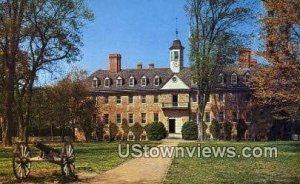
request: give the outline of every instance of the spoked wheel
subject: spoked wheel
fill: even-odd
[[[61,159],[61,165],[62,175],[75,177],[75,161],[74,148],[72,144],[68,142],[66,142],[62,150]]]
[[[13,161],[13,170],[14,174],[17,179],[22,180],[27,178],[30,172],[31,166],[30,156],[31,156],[29,147],[24,143],[18,143],[14,151],[13,158],[12,163]]]

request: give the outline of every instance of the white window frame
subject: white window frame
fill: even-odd
[[[119,76],[116,80],[116,87],[121,87],[123,84],[123,79]]]
[[[249,78],[250,80],[250,73],[248,71],[245,75],[245,83],[249,83],[250,82]]]
[[[141,122],[142,124],[146,124],[147,122],[147,113],[141,113]],[[144,118],[145,122],[143,122],[143,121],[143,114],[145,114],[145,120]]]
[[[157,114],[157,122],[159,122],[159,113],[154,113],[153,114],[153,121],[155,121],[155,115]]]
[[[141,103],[145,104],[146,102],[146,95],[141,95]],[[145,102],[143,102],[143,97],[145,97]]]
[[[92,87],[94,88],[98,88],[99,86],[99,79],[95,77],[94,76],[93,81]]]
[[[231,76],[231,85],[237,85],[238,77],[236,73],[233,73]]]
[[[121,104],[122,102],[122,96],[118,95],[114,97],[116,98],[116,104]],[[120,102],[118,102],[118,97],[120,97]]]
[[[206,111],[205,113],[205,122],[211,122],[211,112],[210,111]],[[209,121],[206,121],[207,119],[207,115],[206,117],[207,113],[209,113]]]
[[[220,85],[224,85],[225,83],[225,78],[223,73],[220,73],[218,77],[218,81],[218,82]],[[222,80],[220,81],[219,82],[220,79]],[[222,77],[223,78],[221,78],[221,77]]]
[[[120,113],[116,114],[116,124],[122,124],[122,115],[123,114]],[[120,122],[118,122],[118,115],[120,115]]]
[[[109,103],[109,96],[107,95],[105,96],[104,97],[104,103],[107,104]]]
[[[222,111],[218,113],[218,121],[221,123],[223,123],[225,119],[225,115],[224,111]],[[223,114],[222,118],[222,122],[220,119],[220,116],[221,112]]]
[[[155,76],[154,81],[154,86],[159,86],[160,84],[160,77],[159,76]]]
[[[104,85],[105,87],[109,87],[111,84],[110,85],[111,81],[110,83],[110,78],[106,77],[104,81]],[[107,81],[108,81],[108,82],[107,83]],[[107,86],[107,84],[108,84],[108,85]]]
[[[130,87],[134,87],[135,85],[135,79],[132,75],[129,79],[129,85]]]
[[[218,94],[218,101],[221,102],[225,102],[225,93],[221,92]],[[220,96],[222,95],[222,100],[220,100]]]
[[[236,101],[237,103],[238,99],[237,93],[233,93],[231,94],[232,96],[232,100],[231,101],[235,103]]]
[[[134,96],[132,95],[128,95],[128,104],[132,104],[134,103]],[[132,102],[130,103],[130,99],[129,101],[130,97],[132,97]]]
[[[133,124],[134,122],[134,114],[132,113],[128,113],[128,122],[129,124]],[[132,122],[130,122],[130,115],[132,115]]]
[[[141,86],[147,86],[147,77],[145,76],[144,75],[141,79]]]

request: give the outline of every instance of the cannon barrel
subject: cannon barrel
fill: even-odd
[[[39,142],[38,142],[34,144],[34,146],[43,152],[47,155],[55,153],[59,155],[60,153],[61,155],[61,151],[60,151],[56,149],[46,145]]]

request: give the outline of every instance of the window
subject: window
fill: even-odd
[[[218,98],[219,103],[220,102],[224,102],[225,98],[223,97],[226,96],[222,93],[219,93]]]
[[[146,103],[146,95],[141,95],[141,103]]]
[[[109,102],[109,96],[104,96],[105,105],[106,104],[110,103]]]
[[[224,112],[219,112],[218,116],[218,120],[219,122],[223,122],[224,120]]]
[[[210,122],[211,120],[210,116],[210,112],[205,112],[205,122]]]
[[[109,87],[110,85],[110,79],[109,78],[105,78],[104,85],[105,87]]]
[[[158,103],[159,102],[158,95],[154,95],[154,103]]]
[[[120,77],[118,77],[116,81],[116,87],[121,87],[123,83],[123,79]]]
[[[232,93],[232,102],[237,102],[237,94],[236,93]]]
[[[134,121],[133,117],[133,113],[129,113],[128,116],[128,122],[132,124]]]
[[[146,123],[146,113],[141,113],[141,123],[144,124]]]
[[[197,95],[196,94],[192,94],[192,102],[197,102]]]
[[[159,122],[159,114],[158,113],[154,113],[154,118],[153,116],[154,122]]]
[[[232,118],[233,122],[237,122],[238,117],[237,116],[237,112],[232,112]]]
[[[224,78],[224,74],[222,73],[220,73],[218,77],[218,83],[222,85],[225,83]]]
[[[133,96],[128,96],[128,103],[131,104],[133,103]]]
[[[93,80],[93,88],[99,88],[97,87],[101,84],[100,83],[99,79],[95,77]]]
[[[134,87],[135,83],[135,78],[134,77],[130,77],[129,81],[129,85],[130,87]]]
[[[174,83],[177,82],[177,78],[175,77],[173,77],[172,80]]]
[[[179,55],[178,51],[174,51],[174,60],[178,60],[179,56]]]
[[[141,80],[141,86],[146,86],[147,84],[147,80],[146,76],[143,76]]]
[[[116,96],[116,103],[119,104],[121,103],[121,96]]]
[[[116,123],[121,124],[122,122],[121,114],[117,114],[116,119]]]
[[[250,75],[251,74],[247,73],[245,75],[245,82],[248,83],[250,82]]]
[[[109,114],[104,114],[103,119],[104,123],[108,124],[109,122]]]
[[[154,84],[155,86],[159,86],[160,84],[160,77],[159,76],[155,76],[154,80]]]
[[[237,74],[233,73],[231,76],[231,84],[233,85],[237,85]]]
[[[210,95],[208,95],[207,102],[210,102]]]

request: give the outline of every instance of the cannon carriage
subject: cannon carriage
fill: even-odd
[[[40,154],[34,157],[31,157],[31,151],[28,145],[22,142],[16,143],[16,146],[13,155],[12,164],[13,168],[13,172],[16,178],[20,180],[26,179],[29,175],[31,168],[32,163],[37,162],[49,162],[60,166],[61,168],[62,175],[66,176],[75,177],[75,160],[74,149],[73,145],[69,142],[65,142],[61,150],[56,149],[46,145],[39,142],[34,143],[34,147],[40,150]]]

